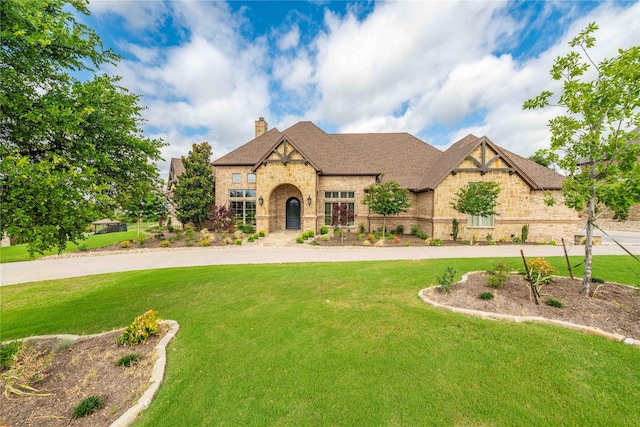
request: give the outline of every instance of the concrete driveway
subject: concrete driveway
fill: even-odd
[[[308,245],[262,247],[245,245],[203,248],[191,248],[110,255],[51,258],[22,262],[0,264],[0,286],[53,279],[58,279],[105,273],[164,268],[216,265],[313,262],[339,262],[393,260],[414,260],[444,258],[474,258],[519,257],[521,248],[527,257],[550,256],[563,256],[562,246],[513,245],[503,246],[409,247],[315,247]],[[624,255],[624,251],[616,245],[593,246],[593,253],[597,255]],[[569,256],[579,256],[584,254],[584,246],[570,246]],[[640,255],[640,243],[627,247],[632,253]]]

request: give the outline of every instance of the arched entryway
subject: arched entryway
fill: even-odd
[[[286,202],[286,230],[299,230],[301,227],[301,207],[300,200],[295,197],[290,197]]]

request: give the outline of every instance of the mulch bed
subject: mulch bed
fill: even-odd
[[[152,368],[156,358],[155,347],[164,334],[168,331],[168,327],[161,325],[159,334],[149,338],[146,344],[131,346],[116,346],[116,338],[121,335],[121,330],[94,337],[82,337],[72,343],[53,338],[31,340],[30,342],[53,356],[49,362],[42,380],[33,386],[41,393],[50,393],[50,396],[19,396],[10,394],[10,398],[0,395],[0,426],[80,426],[97,427],[108,426],[116,420],[127,410],[135,404],[149,386]],[[102,396],[104,403],[102,408],[95,413],[84,418],[72,419],[73,410],[83,399],[93,395]],[[118,367],[116,363],[122,356],[136,352],[141,357],[138,363],[129,367]]]
[[[594,295],[590,297],[579,296],[583,281],[562,277],[555,277],[552,283],[541,288],[540,306],[535,304],[524,275],[511,275],[505,285],[496,290],[486,285],[486,273],[473,273],[468,276],[467,282],[454,285],[453,290],[448,293],[442,292],[437,287],[426,289],[426,296],[436,303],[454,307],[519,316],[539,316],[551,319],[556,319],[600,329],[606,332],[618,334],[640,341],[640,289],[613,283],[599,284],[591,283],[591,290]],[[558,300],[564,304],[563,309],[550,306],[544,303],[550,298]],[[493,300],[480,300],[479,295],[484,292],[491,292],[495,295]]]

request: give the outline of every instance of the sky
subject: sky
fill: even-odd
[[[580,1],[370,1],[366,2],[90,0],[91,16],[78,18],[96,29],[105,47],[112,48],[123,57],[117,65],[104,67],[102,71],[123,77],[120,84],[141,97],[147,137],[162,138],[168,145],[162,150],[163,161],[158,163],[161,178],[167,179],[170,158],[186,156],[194,143],[210,142],[215,160],[254,138],[254,123],[260,117],[281,131],[301,120],[310,120],[328,133],[407,132],[442,150],[466,135],[487,136],[495,143],[526,157],[549,145],[550,134],[546,122],[563,111],[556,108],[524,112],[521,104],[545,90],[557,91],[561,86],[548,75],[554,59],[569,52],[568,42],[591,22],[598,23],[597,44],[589,53],[595,62],[615,56],[618,50],[640,44],[640,3],[636,1],[594,2]]]

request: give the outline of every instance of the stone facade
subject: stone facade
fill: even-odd
[[[563,205],[559,188],[560,176],[526,160],[506,153],[485,137],[479,138],[470,135],[452,146],[447,152],[425,151],[415,138],[404,134],[381,135],[365,134],[370,142],[355,134],[334,139],[309,122],[302,122],[282,132],[276,130],[268,131],[263,118],[256,122],[256,139],[214,162],[216,187],[216,203],[227,205],[237,200],[238,191],[255,206],[255,224],[257,229],[267,232],[289,229],[318,231],[327,222],[325,208],[335,202],[353,203],[356,217],[353,226],[368,231],[382,229],[383,217],[372,212],[362,203],[368,187],[383,175],[396,173],[410,190],[411,206],[408,212],[386,218],[387,230],[402,225],[406,234],[415,226],[431,237],[446,240],[451,238],[452,219],[456,218],[460,225],[458,238],[462,240],[485,240],[489,233],[495,241],[520,236],[523,224],[529,225],[529,241],[547,241],[573,237],[579,226],[579,214]],[[496,217],[490,227],[468,226],[468,218],[452,208],[456,193],[469,182],[492,181],[500,184]],[[391,156],[387,166],[378,163],[381,157],[372,153],[379,147],[388,152],[388,139],[394,137],[399,149],[404,146],[419,150],[421,156],[441,156],[433,163],[416,158],[394,163]],[[370,144],[372,151],[360,151],[358,157],[340,158],[354,153],[362,145],[344,146],[345,143]],[[355,163],[367,156],[376,156],[371,166]],[[558,202],[553,206],[547,206],[545,199],[550,192]],[[553,183],[548,191],[539,183]]]

